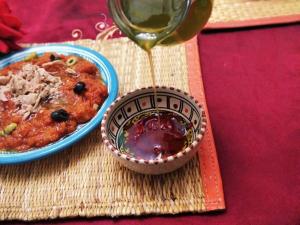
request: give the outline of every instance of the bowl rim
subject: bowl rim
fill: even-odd
[[[202,104],[191,95],[188,93],[177,88],[164,86],[155,86],[156,88],[174,92],[175,91],[184,95],[187,100],[191,101],[194,105],[200,109],[201,117],[200,133],[196,137],[190,146],[182,150],[174,155],[172,155],[163,159],[148,160],[142,159],[138,159],[132,156],[122,153],[116,148],[110,142],[106,133],[106,127],[108,119],[114,107],[117,103],[121,101],[125,98],[130,98],[130,96],[138,92],[145,90],[153,89],[152,85],[147,87],[138,88],[128,92],[123,95],[118,97],[108,108],[105,113],[102,120],[101,125],[101,135],[104,143],[112,153],[118,157],[131,162],[139,164],[161,164],[176,160],[185,156],[189,152],[193,149],[196,148],[202,139],[206,130],[207,123],[207,119],[206,115],[205,110]]]

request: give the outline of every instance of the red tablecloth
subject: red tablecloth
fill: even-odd
[[[51,223],[76,224],[154,224],[199,224],[234,225],[239,224],[248,225],[293,225],[300,224],[300,46],[300,25],[295,25],[238,31],[220,32],[200,35],[199,40],[204,82],[220,163],[224,185],[227,208],[226,212],[200,215],[158,216],[113,219],[105,218],[61,220]],[[71,40],[72,29],[80,28],[83,32],[83,38],[95,38],[96,32],[94,26],[97,22],[105,19],[101,12],[108,13],[104,0],[79,0],[75,1],[51,0],[44,1],[36,0],[9,0],[11,7],[24,23],[23,27],[27,34],[23,41],[30,42],[42,42]],[[35,223],[38,224],[47,224],[51,222]]]

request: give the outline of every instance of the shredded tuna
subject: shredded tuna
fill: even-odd
[[[56,61],[53,61],[42,64],[43,67],[52,65],[57,63],[62,65],[66,65],[63,61],[59,60],[54,60]]]
[[[74,70],[70,68],[68,68],[64,71],[67,72],[69,74],[73,75],[77,75],[77,72]]]
[[[0,85],[5,85],[9,82],[10,78],[10,76],[0,76]]]
[[[7,82],[0,83],[0,101],[8,101],[7,93],[10,93],[11,97],[10,99],[18,106],[16,113],[24,117],[22,119],[26,119],[33,113],[38,112],[43,101],[47,99],[56,99],[60,96],[59,87],[63,84],[60,78],[52,75],[43,68],[29,63],[23,66],[21,70],[14,74],[10,71],[8,75],[9,79]]]

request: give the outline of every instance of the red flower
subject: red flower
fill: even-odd
[[[17,40],[21,39],[22,35],[23,37],[23,33],[20,29],[21,25],[21,21],[16,17],[11,14],[11,11],[7,4],[5,0],[0,0],[0,53],[7,53],[12,50],[15,50],[20,48],[16,43]]]

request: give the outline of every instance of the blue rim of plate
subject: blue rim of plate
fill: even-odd
[[[42,54],[46,52],[54,52],[66,55],[77,55],[95,64],[100,71],[103,80],[107,86],[109,95],[95,116],[87,123],[78,126],[77,130],[63,138],[53,143],[41,148],[37,148],[18,153],[16,152],[11,153],[9,152],[0,152],[0,165],[9,164],[17,164],[37,160],[66,149],[80,140],[97,127],[100,123],[106,110],[116,98],[118,94],[118,80],[116,72],[110,62],[102,55],[95,51],[85,47],[75,45],[63,44],[51,44],[27,48],[4,57],[0,61],[0,68],[3,68],[8,65],[23,60],[29,53],[35,52],[38,54]]]

